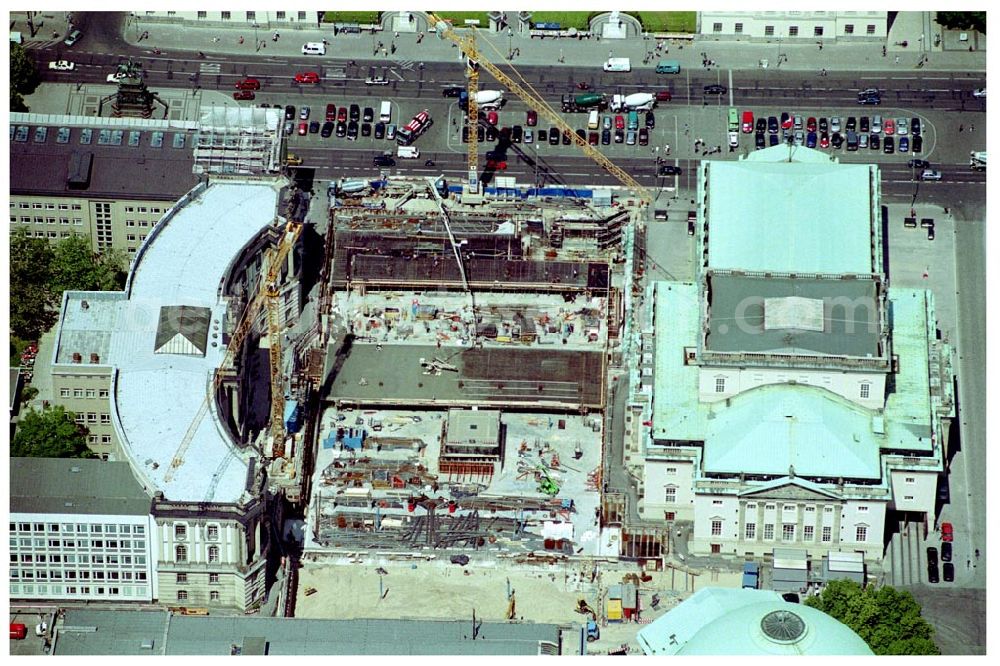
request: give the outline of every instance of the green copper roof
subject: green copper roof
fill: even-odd
[[[698,289],[693,283],[661,282],[654,284],[654,313],[656,350],[654,367],[653,426],[654,437],[678,440],[700,440],[704,438],[706,406],[699,404],[699,366],[684,364],[684,348],[696,345],[699,325]]]

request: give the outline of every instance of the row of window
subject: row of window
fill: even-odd
[[[109,399],[109,389],[89,389],[77,388],[73,389],[65,388],[60,388],[60,398],[82,398],[93,399],[97,398],[102,399]]]
[[[53,203],[31,202],[18,202],[10,201],[10,208],[28,209],[43,210],[82,210],[82,205],[77,203],[69,204],[62,203],[58,204]]]
[[[12,584],[10,586],[11,598],[26,595],[42,595],[63,596],[67,595],[88,596],[95,594],[99,596],[114,596],[148,598],[149,590],[147,585],[129,585],[108,587],[102,586],[93,587],[89,586],[33,584]]]
[[[36,217],[11,215],[10,220],[12,224],[20,223],[23,224],[35,224],[39,225],[43,224],[54,225],[59,224],[68,226],[72,224],[74,226],[82,226],[83,222],[82,218],[69,218],[65,217],[59,218],[34,216]]]
[[[176,573],[176,584],[187,584],[189,581],[189,573]],[[220,578],[218,573],[208,573],[208,579],[209,584],[218,584]]]
[[[85,538],[75,539],[32,539],[24,538],[16,539],[11,536],[10,541],[12,549],[17,541],[22,548],[29,548],[40,549],[46,546],[51,549],[84,549],[88,548],[99,549],[134,550],[141,552],[145,550],[145,539],[89,539]]]
[[[179,545],[175,547],[175,562],[188,562],[188,547],[184,545]],[[220,552],[218,546],[209,546],[207,550],[207,561],[210,563],[215,563],[219,562],[219,556]]]
[[[796,539],[796,524],[782,524],[782,541],[793,543]],[[757,539],[757,524],[749,522],[745,524],[744,540],[751,541]],[[867,526],[859,524],[856,528],[855,541],[862,544],[867,541]],[[804,525],[802,533],[802,540],[806,542],[812,542],[815,537],[814,525]],[[764,523],[762,539],[766,541],[774,540],[774,533],[775,525],[771,523]],[[828,543],[832,542],[832,526],[822,526],[821,531],[821,543]],[[722,520],[714,520],[712,524],[712,536],[722,536]]]
[[[126,242],[137,242],[141,243],[145,241],[147,236],[143,235],[138,236],[134,234],[126,234]]]
[[[92,445],[103,444],[111,444],[111,435],[88,435],[88,444]]]
[[[147,220],[140,220],[128,219],[124,222],[126,227],[131,227],[148,228],[155,225],[157,221]]]
[[[184,523],[176,523],[174,526],[174,536],[175,540],[185,540],[188,535],[188,526]],[[214,541],[219,539],[219,525],[215,524],[210,524],[206,526],[205,533],[207,539]]]
[[[110,414],[108,413],[91,413],[93,412],[84,413],[80,412],[75,415],[75,422],[78,424],[93,424],[98,423],[98,416],[100,424],[111,425]]]
[[[245,11],[246,21],[251,22],[256,21],[256,11]],[[232,20],[232,11],[221,11],[221,20]],[[276,20],[286,20],[286,12],[282,11],[275,11]],[[303,11],[297,11],[297,17],[299,21],[303,21],[307,19],[307,12]],[[208,18],[208,11],[197,11],[197,18],[201,20]],[[168,11],[166,15],[172,16],[177,13]],[[147,14],[153,14],[156,12],[147,12]]]
[[[144,581],[148,578],[145,571],[109,571],[69,570],[27,569],[11,567],[10,574],[11,580],[81,580],[85,581],[94,580],[100,581],[109,580],[116,581],[121,580],[132,581],[130,580]]]
[[[177,601],[187,601],[189,597],[188,596],[188,592],[185,590],[177,590]],[[220,597],[220,593],[214,590],[210,591],[209,596],[211,601],[219,601]]]
[[[33,523],[23,522],[19,523],[9,522],[9,531],[13,534],[18,532],[25,533],[33,532],[38,533],[76,533],[81,534],[85,533],[100,534],[132,534],[145,535],[145,525],[123,524],[87,524],[67,523],[63,524],[53,523]]]
[[[799,26],[788,26],[788,37],[799,37]],[[856,27],[852,24],[844,24],[844,35],[853,35]],[[824,26],[814,26],[813,37],[820,37],[824,36]],[[723,22],[713,22],[713,33],[723,33]],[[734,34],[743,34],[744,30],[744,23],[734,23]],[[876,24],[868,24],[866,27],[866,34],[871,36],[876,34]],[[765,36],[774,36],[775,26],[771,25],[766,25],[765,30]]]
[[[103,566],[111,565],[140,566],[145,567],[147,557],[143,554],[130,555],[120,554],[96,554],[52,553],[10,553],[10,564],[55,564],[59,565],[66,564],[91,564]]]
[[[154,214],[159,214],[164,210],[158,207],[154,207],[148,208],[144,206],[134,207],[136,206],[126,206],[124,209],[126,213],[133,213],[137,212],[141,214],[151,213]]]

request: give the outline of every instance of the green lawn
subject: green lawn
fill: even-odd
[[[341,11],[329,11],[324,13],[324,22],[329,23],[344,23],[375,24],[379,22],[381,12],[373,11],[339,12]]]
[[[544,11],[540,12],[532,12],[532,23],[559,23],[562,29],[566,29],[571,27],[580,30],[585,30],[589,29],[589,19],[597,13],[594,12],[551,12]]]
[[[446,11],[440,12],[434,11],[432,13],[441,18],[446,19],[451,21],[453,26],[458,27],[465,27],[465,19],[478,19],[479,23],[478,28],[486,30],[489,26],[488,12],[462,12]]]
[[[638,18],[647,32],[670,32],[693,33],[696,28],[696,12],[674,11],[676,12],[627,12]]]

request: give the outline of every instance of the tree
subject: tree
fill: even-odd
[[[60,294],[66,290],[104,291],[120,289],[124,286],[123,255],[118,251],[111,251],[102,255],[93,253],[88,239],[81,235],[75,234],[62,240],[55,246],[51,269],[50,287],[54,294]]]
[[[22,45],[10,42],[10,111],[28,111],[23,99],[23,95],[30,94],[36,89],[40,81],[40,77],[33,61],[28,55]]]
[[[863,588],[855,581],[838,580],[830,582],[819,596],[807,598],[805,604],[824,612],[848,626],[862,638],[876,655],[935,655],[941,653],[932,640],[933,628],[921,616],[921,608],[910,593],[887,586],[880,587],[870,586]]]
[[[945,28],[963,30],[974,30],[986,35],[986,11],[974,12],[956,12],[936,12],[936,21]]]
[[[53,250],[46,240],[28,237],[25,230],[20,229],[10,237],[10,327],[12,335],[28,340],[35,340],[55,323],[57,317],[54,310],[56,300],[49,287],[51,279],[51,263],[54,256]]]
[[[42,411],[32,409],[22,416],[17,425],[17,429],[10,449],[12,457],[81,458],[90,458],[94,455],[87,447],[88,428],[74,422],[74,414],[65,410],[63,406],[45,407]]]

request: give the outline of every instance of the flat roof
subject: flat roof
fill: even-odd
[[[861,357],[878,357],[881,332],[877,282],[870,278],[846,280],[803,277],[763,277],[712,273],[708,278],[711,296],[708,314],[708,331],[706,346],[709,350],[724,352],[770,352],[784,354],[798,353]],[[766,299],[780,299],[789,297],[806,299],[821,311],[821,330],[809,330],[812,321],[802,321],[798,327],[771,327],[772,322],[767,321],[768,312],[781,304]]]
[[[53,651],[58,655],[232,655],[235,648],[246,654],[259,654],[261,647],[268,655],[538,655],[541,640],[559,645],[560,625],[550,624],[481,622],[473,639],[470,620],[434,621],[384,619],[332,620],[230,616],[182,616],[163,611],[67,609]]]
[[[707,406],[699,402],[699,365],[684,363],[685,348],[695,348],[699,333],[699,301],[697,285],[690,283],[659,281],[653,285],[653,299],[655,331],[653,410],[653,438],[687,441],[699,441],[703,439],[706,426]]]
[[[80,364],[91,364],[92,354],[97,354],[97,359],[100,364],[108,364],[112,337],[117,323],[122,304],[127,297],[123,292],[65,291],[63,298],[63,302],[53,354],[53,364],[73,364],[75,354],[80,354]]]
[[[603,404],[602,387],[603,352],[553,349],[513,349],[441,347],[409,344],[385,345],[379,351],[374,344],[353,343],[345,353],[332,346],[328,350],[324,399],[377,404],[464,405],[495,403],[525,407],[538,406],[582,406],[599,407]],[[456,366],[458,372],[444,371],[439,375],[425,374],[419,358],[430,360],[437,358]]]
[[[112,122],[108,119],[32,114],[12,114],[10,124],[14,131],[10,144],[10,194],[15,195],[48,195],[149,200],[175,200],[199,182],[193,171],[194,127],[162,123],[143,124]],[[28,127],[27,140],[15,140],[19,127]],[[45,141],[35,141],[38,128],[45,128]],[[89,156],[91,163],[87,174],[78,171]],[[183,135],[185,139],[179,148],[174,135]],[[69,184],[75,172],[81,181]]]
[[[886,448],[927,452],[933,450],[931,401],[930,392],[929,341],[934,335],[935,319],[933,293],[928,290],[897,288],[888,289],[889,305],[889,319],[893,334],[893,353],[899,357],[898,371],[895,375],[894,390],[887,393],[885,410]]]
[[[872,239],[875,210],[872,193],[878,177],[877,167],[861,164],[839,164],[824,156],[824,161],[795,159],[789,163],[787,146],[758,152],[770,154],[752,160],[703,162],[707,188],[708,262],[709,268],[798,273],[869,274],[874,272]],[[803,149],[803,154],[817,152]]]
[[[237,253],[275,219],[278,192],[275,187],[254,182],[228,182],[210,185],[157,227],[157,235],[148,239],[130,274],[131,297],[122,303],[111,342],[110,362],[119,368],[113,398],[123,448],[131,458],[139,474],[171,500],[236,502],[245,489],[249,453],[235,448],[212,408],[196,429],[181,465],[166,479],[173,458],[207,395],[214,369],[219,366],[225,353],[221,335],[227,307],[218,294],[225,274]],[[162,306],[202,307],[211,310],[208,344],[204,355],[156,353],[156,339]]]
[[[10,461],[10,513],[114,515],[146,516],[151,511],[151,497],[137,481],[128,462],[113,462],[89,459],[24,458],[12,457]]]

